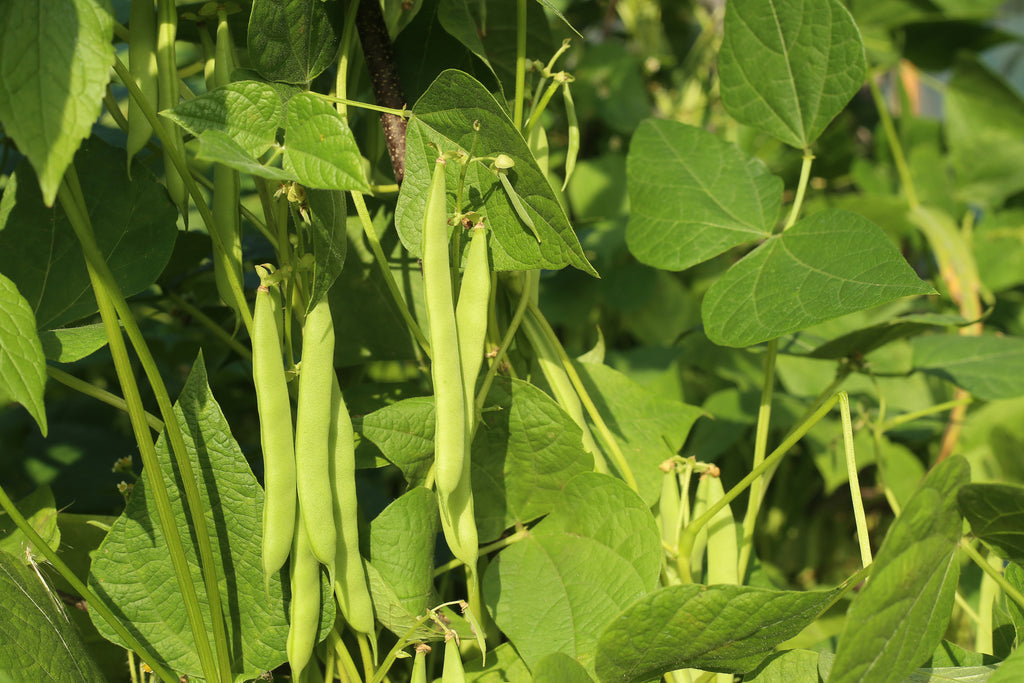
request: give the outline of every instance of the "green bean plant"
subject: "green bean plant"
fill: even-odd
[[[1024,677],[1024,328],[1024,100],[1013,11],[997,0],[958,2],[476,0],[11,0],[0,8],[0,679],[18,681],[585,682],[630,683],[1016,681]]]

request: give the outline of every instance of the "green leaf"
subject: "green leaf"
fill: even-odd
[[[913,340],[915,369],[949,380],[981,398],[989,400],[1012,398],[1024,395],[1024,338],[991,335],[967,336],[948,334],[920,337]]]
[[[582,363],[575,365],[588,392],[594,399],[597,409],[619,444],[638,484],[640,497],[652,507],[660,496],[664,474],[658,465],[681,449],[694,423],[704,413],[700,408],[658,396],[615,369],[599,364]],[[609,466],[618,471],[614,462],[609,462]]]
[[[745,683],[818,683],[818,665],[819,653],[806,650],[789,650],[774,654],[767,659],[754,671],[745,675],[743,679]]]
[[[24,297],[20,294],[15,283],[0,273],[0,382],[4,387],[3,392],[7,398],[22,404],[36,421],[44,437],[47,433],[47,421],[44,403],[44,391],[46,380],[46,362],[41,342],[36,330],[36,319],[31,307]]]
[[[333,64],[341,38],[343,20],[341,4],[317,0],[253,0],[247,35],[249,57],[254,68],[267,80],[302,85],[307,85],[318,75]]]
[[[288,629],[285,590],[278,575],[271,578],[269,595],[264,592],[261,558],[263,494],[207,384],[206,372],[200,355],[174,408],[204,503],[216,570],[221,579],[222,599],[235,673],[254,677],[283,663]],[[157,655],[172,669],[194,676],[202,672],[190,629],[184,626],[185,614],[165,539],[156,518],[156,507],[143,479],[136,485],[126,507],[95,554],[90,575],[90,587],[117,612],[124,616],[127,627],[139,638],[158,647]],[[183,541],[193,584],[202,586],[196,550],[178,484],[179,474],[171,459],[164,436],[157,441],[157,452],[177,527]],[[325,636],[334,620],[334,602],[324,584],[320,636]],[[121,642],[106,624],[93,620],[100,632],[113,642]],[[200,588],[200,605],[209,620],[208,607]]]
[[[491,231],[492,264],[496,270],[559,269],[571,265],[590,274],[597,274],[584,256],[578,240],[550,185],[538,166],[521,134],[514,128],[504,109],[482,85],[465,73],[450,70],[442,73],[414,106],[407,132],[406,172],[396,209],[395,222],[403,243],[413,255],[419,255],[426,198],[431,174],[438,152],[431,142],[445,152],[461,151],[476,157],[491,157],[503,153],[514,159],[515,165],[509,172],[509,179],[540,235],[540,242],[522,222],[487,161],[469,161],[462,206],[454,207],[453,199],[462,165],[455,161],[446,164],[449,210],[476,211]],[[479,132],[474,131],[474,122],[479,122]]]
[[[233,139],[227,134],[220,130],[206,130],[199,135],[196,155],[197,159],[219,163],[244,173],[273,180],[295,180],[294,175],[279,168],[262,164],[248,153]]]
[[[106,330],[102,322],[83,326],[48,330],[40,333],[39,338],[47,360],[63,363],[70,363],[87,357],[107,344]]]
[[[979,276],[985,287],[993,292],[1000,292],[1024,284],[1024,251],[1021,247],[1024,243],[1024,211],[1016,208],[993,214],[987,214],[974,229],[971,242]]]
[[[863,356],[894,341],[917,336],[936,327],[963,326],[971,322],[958,315],[949,315],[933,313],[909,313],[884,322],[866,326],[841,335],[823,343],[812,335],[801,333],[779,350],[786,353],[797,353],[811,358],[832,359],[840,359],[858,355]]]
[[[0,604],[0,640],[5,644],[0,650],[0,681],[30,681],[42,683],[102,683],[107,680],[84,645],[79,631],[69,622],[59,598],[41,579],[37,574],[19,559],[0,551],[0,595],[4,596]]]
[[[16,506],[31,526],[43,539],[49,547],[56,551],[60,547],[61,535],[57,522],[57,513],[53,494],[49,486],[41,486],[32,493],[17,502]],[[25,563],[27,558],[26,550],[31,549],[31,559],[41,558],[42,554],[20,529],[16,526],[11,518],[5,514],[0,519],[0,551],[8,553]]]
[[[112,14],[107,0],[49,0],[33,2],[5,2],[0,5],[0,100],[0,121],[5,132],[29,160],[36,172],[44,203],[51,207],[65,171],[101,112],[101,105],[114,61]]]
[[[546,655],[559,651],[577,659],[591,673],[599,629],[630,603],[656,587],[662,554],[658,532],[646,504],[620,481],[606,475],[587,473],[575,477],[566,487],[559,505],[523,539],[502,551],[488,567],[483,580],[483,596],[498,626],[507,635],[527,665],[533,668]]]
[[[123,294],[129,297],[153,284],[169,260],[177,234],[177,211],[164,189],[142,165],[134,165],[130,182],[127,175],[125,152],[94,138],[84,145],[76,160],[76,167],[97,241]],[[69,223],[60,207],[46,208],[26,163],[20,163],[15,172],[19,178],[16,201],[4,230],[0,231],[0,271],[13,281],[34,310],[38,330],[52,329],[96,312],[97,308],[81,249]]]
[[[393,502],[372,521],[370,528],[370,562],[381,582],[388,587],[393,600],[386,600],[383,594],[374,593],[374,606],[378,620],[397,635],[404,636],[416,618],[424,614],[433,591],[433,568],[435,537],[439,528],[438,506],[435,496],[430,490],[420,487],[408,491]]]
[[[859,215],[837,210],[827,210],[800,221],[781,234],[772,236],[736,264],[709,289],[701,308],[707,337],[717,344],[741,347],[763,342],[845,314],[879,305],[904,296],[935,293],[931,287],[919,279],[881,229]]]
[[[971,532],[991,547],[1004,559],[1020,564],[1024,561],[1024,487],[1013,484],[984,483],[965,485],[958,493],[959,509],[971,524]]]
[[[498,377],[492,385],[472,448],[472,476],[479,541],[484,543],[495,540],[509,527],[529,522],[549,512],[562,497],[564,487],[575,475],[593,470],[593,457],[582,449],[580,429],[549,396],[535,386],[519,380]]]
[[[724,23],[724,35],[719,60],[722,102],[729,114],[739,122],[762,130],[794,147],[808,148],[861,87],[866,74],[866,61],[859,31],[849,13],[838,0],[807,2],[803,0],[732,0],[727,6]]]
[[[488,652],[486,656],[486,668],[483,664],[482,659],[471,660],[465,664],[466,683],[506,683],[510,681],[526,681],[531,680],[531,672],[516,652],[511,643],[505,642]]]
[[[901,682],[928,659],[941,641],[951,615],[959,573],[956,550],[961,534],[962,520],[956,507],[957,491],[970,479],[970,468],[963,458],[956,456],[945,460],[931,471],[889,530],[873,563],[870,582],[855,598],[847,614],[847,624],[841,637],[829,681],[833,683],[856,681]]]
[[[701,129],[675,122],[647,119],[639,127],[631,140],[627,163],[627,172],[631,214],[626,236],[630,251],[643,263],[669,270],[683,270],[720,254],[734,247],[769,237],[775,225],[781,204],[783,184],[781,179],[770,174],[762,162],[748,158],[734,146]]]
[[[300,184],[310,188],[359,191],[365,193],[371,192],[366,180],[358,146],[346,122],[331,104],[321,98],[309,93],[302,93],[291,98],[287,104],[285,143],[283,162],[284,169],[293,174]]]
[[[555,652],[542,657],[533,668],[533,683],[593,683],[593,679],[581,663],[567,654],[559,652]]]
[[[426,476],[433,462],[434,440],[434,406],[432,397],[414,397],[386,406],[364,416],[362,423],[362,435],[378,447],[386,459],[398,467],[410,486],[419,486],[425,483]]]
[[[161,111],[162,115],[170,119],[198,138],[203,132],[214,130],[222,132],[239,145],[249,156],[258,157],[268,150],[274,144],[277,131],[284,119],[281,100],[274,88],[267,84],[255,81],[243,81],[220,87],[183,102],[172,109]]]
[[[597,670],[600,680],[610,683],[641,683],[678,668],[699,668],[708,671],[741,673],[752,670],[779,644],[794,636],[811,623],[835,600],[841,590],[805,592],[771,590],[749,586],[688,584],[662,588],[635,602],[608,624],[601,635],[598,645]]]
[[[311,238],[314,261],[312,288],[307,305],[307,313],[330,289],[342,271],[346,257],[348,243],[346,229],[347,216],[345,198],[345,194],[338,190],[319,190],[309,189],[306,194],[310,215],[309,231]]]

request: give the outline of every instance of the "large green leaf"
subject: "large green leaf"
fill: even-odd
[[[640,495],[648,505],[653,506],[660,496],[664,474],[658,465],[681,449],[694,423],[703,413],[700,408],[658,396],[615,369],[600,364],[582,363],[576,366],[584,385],[594,399],[597,409],[619,444],[637,482]],[[617,471],[617,464],[609,461],[608,465]]]
[[[487,652],[485,667],[482,658],[465,662],[466,683],[507,683],[511,681],[527,681],[531,679],[531,672],[516,652],[511,643],[506,642]]]
[[[43,398],[46,379],[46,361],[39,336],[36,331],[36,321],[32,308],[12,281],[0,273],[0,382],[3,386],[0,401],[13,400],[23,405],[37,422],[43,435],[47,435],[47,421]]]
[[[410,486],[419,486],[425,483],[427,473],[433,463],[434,439],[434,406],[432,397],[413,397],[386,406],[364,416],[361,431],[362,435],[378,447],[386,459],[400,469]]]
[[[904,296],[935,293],[931,287],[919,279],[881,229],[859,215],[837,210],[827,210],[800,221],[784,232],[771,237],[735,265],[709,289],[701,308],[706,334],[713,342],[727,346],[742,347],[769,340],[845,314],[879,305]]]
[[[406,172],[396,210],[395,221],[402,242],[413,255],[420,255],[424,212],[430,179],[438,152],[431,142],[443,152],[461,152],[476,157],[508,156],[516,163],[507,176],[540,235],[540,242],[522,221],[495,174],[489,168],[490,160],[469,161],[461,206],[454,207],[454,197],[462,167],[456,160],[446,164],[449,210],[476,211],[491,231],[492,264],[496,270],[557,269],[570,265],[591,274],[597,274],[584,256],[578,240],[562,207],[520,133],[516,131],[505,110],[479,82],[462,72],[450,70],[442,73],[416,103],[407,130]],[[479,123],[479,131],[474,130],[475,121]]]
[[[536,387],[523,381],[497,378],[492,386],[473,445],[473,465],[472,476],[479,541],[483,543],[496,539],[511,526],[528,522],[549,512],[561,498],[564,487],[575,475],[593,470],[593,457],[582,449],[579,427],[549,396]]]
[[[255,677],[285,661],[285,645],[288,631],[286,591],[278,575],[271,578],[269,593],[265,593],[261,563],[263,494],[207,384],[206,372],[200,355],[174,408],[193,468],[197,476],[217,572],[221,581],[221,598],[228,630],[228,640],[236,673]],[[158,523],[155,502],[143,479],[137,484],[126,507],[95,554],[90,575],[90,588],[121,616],[134,635],[155,648],[159,657],[172,669],[198,676],[202,671],[190,629],[185,624],[185,614],[165,539]],[[157,454],[194,585],[203,586],[196,549],[177,481],[180,475],[172,463],[165,436],[157,441]],[[325,636],[334,620],[334,605],[324,584],[320,635]],[[110,640],[121,642],[106,624],[93,620],[99,630]],[[200,605],[208,621],[208,607],[200,589]]]
[[[861,87],[866,73],[866,61],[859,31],[849,13],[838,0],[730,0],[725,14],[723,43],[719,57],[722,102],[729,114],[738,121],[764,131],[797,148],[808,148]]]
[[[151,173],[140,165],[133,165],[132,180],[128,179],[124,150],[114,148],[94,138],[84,145],[75,162],[96,239],[121,290],[127,296],[137,293],[153,283],[169,260],[177,233],[177,210]],[[15,170],[18,179],[15,204],[0,235],[0,270],[13,281],[34,310],[38,330],[52,329],[98,311],[80,246],[61,207],[46,208],[27,164],[23,162]]]
[[[957,491],[970,479],[970,468],[962,457],[952,457],[933,468],[890,529],[873,563],[870,582],[855,598],[848,612],[846,626],[841,637],[829,681],[835,683],[858,681],[899,682],[927,661],[941,641],[951,615],[959,573],[955,551],[961,535],[962,519],[957,509]]]
[[[818,668],[819,653],[805,650],[786,650],[773,655],[766,660],[754,671],[745,675],[743,680],[747,683],[819,683]]]
[[[975,336],[948,334],[923,336],[913,340],[915,369],[952,381],[982,399],[1005,399],[1024,395],[1024,338],[991,335]]]
[[[51,588],[43,583],[39,575],[23,563],[21,559],[0,550],[0,641],[4,642],[0,650],[0,681],[29,681],[41,683],[102,683],[107,680],[84,645],[80,633],[68,619],[59,598]]]
[[[416,618],[424,614],[433,591],[433,576],[435,539],[439,526],[438,508],[435,496],[430,490],[420,487],[408,491],[392,503],[370,524],[370,562],[377,580],[372,582],[375,611],[378,620],[397,635],[404,636]]]
[[[557,651],[575,658],[592,674],[598,634],[601,628],[627,605],[655,588],[662,560],[659,535],[646,504],[620,481],[606,475],[588,473],[576,476],[565,488],[560,504],[532,530],[529,536],[502,551],[486,570],[483,583],[484,598],[498,626],[508,636],[527,665],[533,668],[544,656]]]
[[[533,669],[533,683],[593,683],[593,679],[581,663],[576,659],[562,652],[555,652],[542,657]]]
[[[286,116],[285,149],[283,159],[284,169],[294,175],[298,182],[309,188],[344,190],[353,190],[366,193],[370,191],[366,180],[359,148],[345,120],[330,103],[312,94],[304,93],[293,96],[288,102]]]
[[[720,254],[733,247],[763,239],[771,235],[781,206],[783,184],[781,179],[770,174],[762,162],[748,158],[734,146],[701,129],[675,122],[649,119],[642,123],[632,138],[627,163],[627,172],[631,213],[626,235],[630,251],[642,262],[662,269],[683,270]]]
[[[692,667],[712,671],[740,673],[752,670],[780,643],[794,636],[811,623],[834,601],[840,590],[805,592],[772,590],[750,586],[686,584],[663,588],[636,601],[609,623],[600,636],[597,658],[597,672],[602,682],[639,683],[651,680],[670,670]]]
[[[277,131],[284,119],[281,99],[272,86],[256,81],[242,81],[211,90],[160,113],[197,137],[206,131],[213,130],[221,131],[237,143],[250,156],[259,157],[274,144]]]
[[[990,546],[1003,558],[1019,564],[1024,562],[1024,487],[1012,484],[984,483],[965,485],[958,493],[959,509],[971,524],[971,532]]]
[[[254,68],[268,80],[307,86],[311,80],[333,64],[342,34],[342,4],[317,0],[254,0],[249,20],[248,35],[248,53]]]
[[[113,17],[107,0],[38,0],[0,3],[0,122],[6,135],[12,138],[36,171],[45,205],[52,205],[64,173],[83,140],[89,136],[93,124],[99,116],[114,57],[112,42]]]
[[[226,133],[220,130],[206,130],[199,134],[196,155],[198,159],[219,163],[235,170],[255,176],[276,180],[295,180],[294,174],[287,172],[276,166],[262,164]]]

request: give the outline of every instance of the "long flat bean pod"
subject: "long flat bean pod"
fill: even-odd
[[[453,637],[445,642],[444,663],[442,677],[442,683],[465,683],[466,677],[457,638]]]
[[[277,313],[275,299],[266,286],[261,285],[256,297],[252,343],[253,349],[253,372],[257,401],[262,449],[264,461],[265,499],[263,518],[262,563],[265,585],[269,585],[270,577],[280,570],[289,556],[296,519],[296,477],[291,410],[277,327]]]
[[[456,321],[466,407],[468,439],[471,439],[475,420],[475,391],[476,381],[483,357],[491,289],[491,275],[487,249],[487,236],[482,225],[474,228],[467,257],[467,265],[462,278],[456,312]]]
[[[439,493],[447,495],[454,491],[462,475],[466,442],[466,416],[462,374],[449,261],[447,209],[446,211],[445,161],[441,157],[436,161],[426,205],[422,246],[424,286],[424,295],[429,323],[436,419],[435,430],[435,479]]]
[[[137,0],[131,3],[129,19],[129,69],[141,92],[156,107],[158,96],[157,43],[157,22],[155,6],[152,0]],[[152,136],[153,128],[135,101],[129,98],[128,111],[127,151],[129,170],[133,156],[142,149]]]
[[[359,549],[358,524],[358,509],[355,480],[355,446],[353,426],[336,375],[332,379],[332,400],[331,407],[333,415],[329,439],[331,455],[330,465],[333,499],[334,522],[338,537],[336,546],[335,563],[336,572],[334,592],[343,615],[352,628],[363,633],[373,634],[374,614],[365,567]]]
[[[297,476],[297,490],[300,515],[309,536],[309,545],[319,561],[327,566],[333,578],[336,549],[336,535],[331,491],[329,437],[332,422],[331,405],[335,337],[333,322],[327,298],[323,297],[308,314],[303,329],[302,355],[299,377],[295,448]]]
[[[157,0],[157,17],[158,23],[157,38],[158,94],[158,110],[170,108],[178,104],[179,94],[175,44],[178,20],[175,0]],[[188,195],[183,179],[169,157],[169,152],[165,149],[165,180],[167,189],[172,199],[181,212],[187,227],[188,219]],[[168,126],[167,131],[175,151],[184,160],[185,152],[181,130],[176,126]]]

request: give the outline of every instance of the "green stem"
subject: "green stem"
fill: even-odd
[[[517,0],[517,17],[515,83],[514,124],[517,131],[522,129],[525,95],[526,48],[527,26],[527,4],[529,0]]]
[[[413,638],[419,628],[432,619],[432,613],[428,612],[427,614],[417,618],[415,622],[395,644],[386,656],[381,664],[377,669],[372,679],[368,683],[381,683],[386,677],[387,672],[389,671],[395,660]]]
[[[403,298],[391,271],[375,228],[365,204],[362,194],[352,190],[351,195],[372,251],[384,278],[389,291],[402,317],[416,342],[429,359],[431,355],[430,345],[418,324],[413,317],[404,298]]]
[[[947,411],[962,405],[969,405],[974,399],[969,395],[963,398],[949,401],[934,405],[924,409],[903,414],[888,420],[883,423],[881,429],[882,432],[887,432],[902,425],[930,415]]]
[[[906,195],[908,204],[911,210],[916,210],[920,205],[912,177],[907,164],[899,138],[896,131],[894,123],[883,96],[874,77],[869,77],[868,82],[874,103],[878,112],[882,126],[887,138],[897,172]]]
[[[312,92],[309,93],[331,103],[340,104],[357,108],[365,109],[407,118],[411,116],[411,112],[405,109],[396,109],[339,97]]]
[[[872,563],[872,556],[864,508],[859,481],[858,470],[855,457],[854,438],[850,409],[849,399],[846,392],[839,392],[840,408],[848,476],[862,562],[862,566],[866,567]]]
[[[480,414],[482,410],[494,378],[500,366],[507,356],[507,352],[522,321],[530,300],[530,288],[531,280],[527,278],[520,293],[519,301],[503,337],[497,352],[486,373],[482,382],[480,390],[476,397],[475,413]]]
[[[347,87],[349,62],[354,39],[356,18],[359,2],[350,2],[345,15],[342,37],[338,55],[337,75],[335,81],[335,101],[337,105],[336,109],[340,115],[347,118],[347,105],[351,103],[347,98],[348,91]]]
[[[481,546],[478,552],[481,557],[504,548],[528,537],[530,533],[529,529],[523,528],[514,533],[500,539],[487,545]],[[461,560],[454,559],[435,568],[434,573],[434,579],[464,564]]]
[[[730,503],[764,473],[773,468],[802,437],[839,402],[839,396],[835,395],[822,404],[808,419],[804,421],[785,438],[782,443],[745,477],[726,493],[721,499],[712,505],[699,517],[692,521],[683,531],[679,538],[677,563],[680,577],[685,584],[692,581],[689,564],[689,560],[693,545],[699,531],[723,508]]]
[[[219,233],[215,228],[215,223],[212,213],[189,170],[187,161],[174,146],[171,138],[151,104],[147,101],[121,60],[115,56],[114,68],[117,75],[152,127],[155,134],[163,145],[164,152],[179,173],[189,194],[192,198],[209,234],[221,250],[226,252],[228,245],[223,244]],[[229,278],[232,295],[235,302],[234,308],[238,311],[247,330],[252,333],[252,317],[240,281],[235,278]]]
[[[62,384],[81,393],[127,413],[129,409],[128,404],[123,398],[89,383],[53,366],[47,365],[47,375]],[[163,429],[163,421],[146,411],[145,418],[151,430],[159,434]]]
[[[796,221],[801,210],[810,177],[810,172],[813,162],[814,156],[809,149],[805,149],[803,157],[799,181],[794,201],[791,207],[785,224],[783,230],[789,229]]]
[[[193,524],[212,623],[219,667],[210,659],[211,668],[204,667],[208,680],[216,680],[218,671],[222,683],[231,682],[230,660],[217,577],[203,503],[177,418],[155,361],[135,320],[96,242],[74,166],[69,166],[59,192],[61,203],[82,248],[101,313],[122,386],[140,451],[147,446],[151,451],[150,457],[143,456],[144,464],[152,474],[150,484],[155,497],[166,496],[160,468],[150,438],[141,399],[118,323],[119,318],[143,368],[159,407],[174,460],[179,470],[188,511]],[[175,545],[178,553],[172,547],[171,554],[180,583],[189,587],[182,593],[188,610],[192,600],[194,609],[188,613],[200,655],[209,648],[205,627],[168,499],[166,511],[169,526],[163,529],[169,545]]]
[[[764,375],[755,436],[755,445],[752,467],[755,468],[763,462],[767,449],[774,384],[775,366],[778,344],[777,339],[773,339],[767,344],[764,362]],[[738,574],[741,579],[745,576],[753,546],[753,537],[766,483],[766,477],[757,479],[751,484],[748,505],[742,524],[743,533],[738,565]]]
[[[552,80],[539,101],[535,102],[529,118],[524,129],[523,136],[528,139],[531,129],[535,126],[555,92],[560,88],[561,82],[557,80]]]
[[[164,294],[173,303],[175,307],[179,308],[196,320],[237,353],[244,358],[251,361],[252,357],[252,352],[234,338],[215,321],[200,310],[170,290],[165,290]]]
[[[970,544],[966,539],[962,539],[960,543],[960,548],[987,574],[995,581],[1006,594],[1011,599],[1017,604],[1020,609],[1024,609],[1024,596],[1004,577],[1002,572],[991,566],[985,558],[974,548]]]

